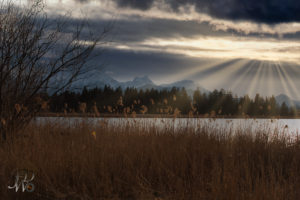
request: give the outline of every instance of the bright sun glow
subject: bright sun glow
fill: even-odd
[[[143,42],[143,44],[149,47],[156,47],[161,48],[168,52],[179,53],[194,57],[209,57],[231,59],[238,58],[255,59],[259,60],[276,61],[292,61],[296,62],[300,60],[300,56],[299,51],[300,47],[300,43],[296,41],[286,41],[264,40],[239,39],[235,38],[224,38],[202,37],[204,38],[190,39],[169,39],[171,40],[154,39],[148,40]]]

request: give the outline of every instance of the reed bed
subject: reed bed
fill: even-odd
[[[18,133],[0,146],[0,193],[1,199],[153,199],[157,200],[170,199],[201,199],[206,200],[215,199],[219,200],[244,199],[268,199],[272,200],[283,199],[300,199],[300,143],[297,137],[293,138],[277,129],[273,132],[263,131],[251,132],[250,129],[241,128],[234,133],[233,132],[215,128],[212,132],[210,125],[185,126],[175,129],[173,123],[169,123],[163,130],[151,125],[141,126],[138,122],[109,126],[106,121],[101,120],[96,124],[91,124],[83,120],[70,125],[47,123],[32,124]],[[32,193],[8,190],[7,186],[12,185],[14,181],[12,173],[16,169],[31,169],[36,175],[33,182],[36,188]]]

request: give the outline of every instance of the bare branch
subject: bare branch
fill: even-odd
[[[86,64],[92,57],[93,50],[98,46],[105,44],[105,39],[111,28],[110,26],[104,28],[101,33],[94,33],[90,31],[88,22],[84,20],[76,26],[68,26],[69,17],[62,17],[58,19],[49,19],[44,11],[44,5],[41,0],[37,0],[29,7],[19,7],[11,3],[5,3],[1,2],[0,7],[0,114],[1,120],[7,122],[0,126],[3,138],[10,131],[17,127],[21,127],[27,124],[35,115],[39,111],[40,107],[36,101],[36,99],[41,93],[46,91],[50,88],[56,92],[60,91],[67,87],[82,74],[87,71]],[[58,85],[57,80],[62,77],[65,79]],[[15,105],[22,109],[16,110]],[[87,33],[89,37],[82,36]],[[66,29],[72,27],[72,31]],[[56,82],[54,87],[53,82]]]

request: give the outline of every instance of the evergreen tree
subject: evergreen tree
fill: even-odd
[[[280,109],[280,115],[283,116],[288,116],[289,114],[289,108],[287,106],[285,102],[283,102]]]

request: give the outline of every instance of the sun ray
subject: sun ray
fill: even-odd
[[[261,73],[260,71],[257,83],[257,93],[262,94],[260,89],[263,88],[263,90],[267,89],[265,87],[265,78],[267,73],[266,62],[262,62],[260,63],[261,67]],[[262,96],[266,96],[266,92],[265,95]]]
[[[243,82],[243,80],[244,82],[246,78],[247,80],[247,76],[251,71],[252,70],[253,70],[254,61],[252,60],[248,62],[248,64],[243,67],[238,71],[234,74],[233,74],[229,77],[230,78],[228,79],[232,81],[231,87],[230,85],[230,89],[233,91],[237,91],[238,90],[238,86],[240,86]],[[238,76],[237,75],[240,71],[244,70],[244,72]],[[235,80],[233,83],[232,79],[233,80],[235,79]],[[243,69],[247,68],[246,69],[246,70]],[[238,78],[236,79],[234,78]]]
[[[212,110],[213,110],[217,113],[219,114],[219,110],[216,109],[218,108],[220,104],[222,104],[226,97],[224,96],[221,97],[221,98],[217,100],[215,104],[212,106]]]
[[[279,68],[279,69],[283,78],[287,83],[289,89],[290,88],[292,90],[293,94],[295,94],[297,97],[297,99],[299,95],[297,91],[296,87],[293,83],[289,75],[284,68],[284,65],[283,67],[279,61],[279,66],[282,66],[280,67]],[[293,101],[291,103],[294,108],[295,106],[295,105]],[[298,116],[297,112],[295,113],[296,117]],[[288,96],[291,97],[293,96]]]
[[[237,73],[232,73],[238,71],[236,68],[240,68],[240,69],[240,72],[243,67],[247,66],[247,62],[248,63],[252,62],[248,60],[239,60],[239,61],[235,63],[235,65],[230,67],[230,70],[227,70],[227,74],[232,74],[229,77],[224,75],[224,79],[226,79],[226,81],[230,80],[232,81],[236,76],[235,74]],[[217,100],[213,106],[212,109],[216,111],[216,112],[220,112],[217,110],[222,103],[223,103],[226,98],[226,96],[222,96],[222,98]],[[247,67],[249,68],[242,74],[243,75],[238,77],[240,78],[246,75],[249,70],[251,70],[251,67]],[[223,79],[223,84],[220,85],[225,85],[225,81]]]
[[[284,78],[283,73],[280,69],[281,65],[279,62],[276,62],[275,65],[275,67],[279,76],[280,82],[282,85],[286,95],[290,96],[292,95],[288,86],[285,79]],[[291,102],[292,104],[294,103],[292,102]],[[294,106],[293,104],[292,106]]]
[[[268,97],[270,95],[274,95],[274,80],[273,75],[275,75],[271,73],[273,72],[272,70],[272,66],[270,62],[268,62],[266,68],[267,68],[266,77],[265,77],[267,84],[267,88],[269,92],[268,94],[267,92]]]
[[[205,65],[199,66],[201,67],[196,67],[190,70],[181,71],[180,74],[176,74],[176,75],[170,77],[170,79],[174,80],[178,80],[187,78],[191,76],[192,75],[200,73],[203,71],[205,71],[216,66],[218,66],[222,64],[222,63],[226,63],[226,61],[222,60],[218,60],[220,61],[216,61],[208,63]]]
[[[256,65],[258,62],[259,64],[253,67],[256,67],[253,69],[257,68],[256,71],[256,72],[252,80],[249,84],[249,89],[248,87],[247,94],[250,96],[254,96],[255,94],[254,95],[255,87],[256,89],[258,83],[257,83],[260,76],[260,73],[262,69],[261,63],[257,61],[255,61]]]
[[[211,89],[216,89],[220,84],[222,78],[223,82],[226,78],[227,79],[229,73],[231,73],[237,69],[240,65],[246,61],[241,59],[235,59],[237,60],[232,60],[221,65],[215,66],[214,67],[201,72],[201,74],[195,74],[194,76],[199,78],[201,79],[199,82],[203,81],[202,82],[208,84],[206,85],[210,85]]]
[[[236,74],[240,72],[241,72],[250,61],[245,59],[241,60],[239,60],[239,61],[232,65],[227,69],[219,73],[222,73],[222,79],[219,80],[219,84],[225,86],[225,85],[227,86],[229,81],[230,82],[229,84],[231,84],[237,82],[232,80],[234,80],[238,77],[240,77],[241,76]],[[231,89],[231,87],[228,87],[228,89]]]
[[[289,89],[290,87],[293,93],[293,97],[295,97],[295,95],[297,99],[300,99],[299,89],[298,91],[297,88],[289,73],[287,72],[285,68],[291,65],[287,65],[284,67],[280,62],[280,65],[283,66],[279,69],[281,70],[283,75],[284,75],[285,80],[287,80],[289,87]]]

